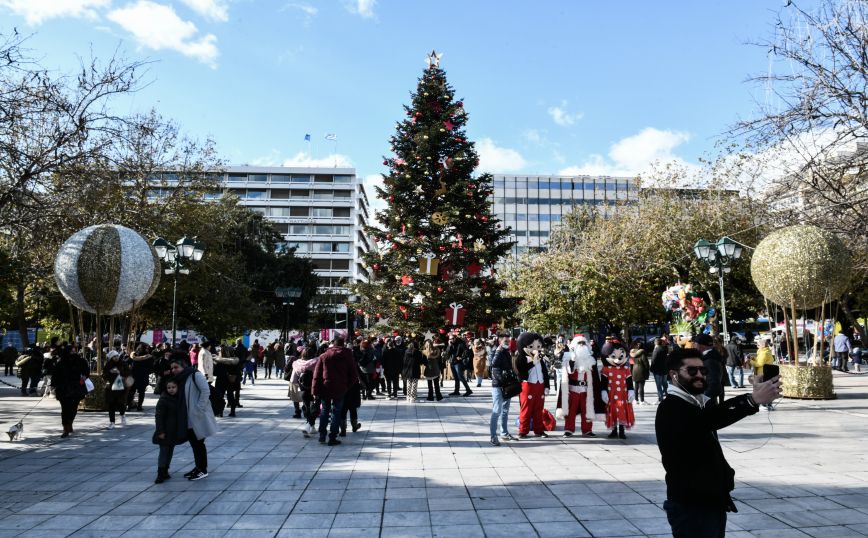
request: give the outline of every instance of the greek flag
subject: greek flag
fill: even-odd
[[[311,135],[309,134],[305,134],[304,140],[308,142],[312,141],[311,140]]]
[[[327,140],[335,141],[337,138],[336,134],[332,133],[330,133],[325,136],[326,141]]]

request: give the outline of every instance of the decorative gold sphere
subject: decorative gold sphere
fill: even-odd
[[[754,251],[751,262],[751,275],[756,286],[767,299],[781,306],[790,307],[794,301],[797,308],[808,309],[820,306],[824,301],[828,302],[837,299],[847,288],[852,268],[850,256],[843,244],[834,234],[815,226],[805,225],[796,225],[774,231],[761,241]]]

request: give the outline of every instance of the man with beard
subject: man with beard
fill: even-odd
[[[744,394],[727,400],[721,405],[707,405],[712,399],[706,395],[708,369],[703,363],[702,353],[695,349],[673,350],[668,357],[667,366],[670,381],[667,397],[659,404],[655,422],[656,436],[666,474],[667,498],[663,506],[675,538],[716,538],[725,536],[726,513],[737,511],[729,493],[734,489],[734,472],[725,459],[717,437],[717,431],[757,412],[759,405],[772,403],[780,394],[779,377],[755,384],[752,394]]]

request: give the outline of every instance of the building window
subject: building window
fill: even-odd
[[[310,216],[323,218],[324,217],[332,217],[333,215],[332,208],[314,207],[309,209],[311,209]]]
[[[294,183],[310,183],[311,181],[311,176],[309,175],[292,175],[290,180]]]
[[[276,199],[283,200],[289,198],[289,189],[271,189],[271,199]]]
[[[305,217],[309,216],[309,208],[305,206],[293,206],[288,209],[290,209],[289,216],[296,217]]]
[[[250,174],[248,177],[249,181],[254,182],[267,182],[268,178],[267,174]]]
[[[337,218],[349,218],[350,216],[350,208],[333,208],[333,216]]]
[[[235,174],[232,173],[228,174],[228,181],[231,182],[246,182],[247,180],[247,174]]]
[[[290,191],[290,197],[293,198],[308,198],[310,195],[310,191],[306,189],[303,190],[299,189],[294,189]]]
[[[349,266],[350,260],[345,260],[335,259],[331,261],[331,266],[332,270],[349,270]]]
[[[302,225],[291,225],[291,235],[307,235],[311,233],[312,226]]]
[[[250,207],[251,211],[252,211],[261,215],[266,215],[266,208],[262,207]]]
[[[345,190],[337,190],[332,194],[334,194],[334,198],[347,198],[347,199],[351,198],[352,192],[353,191]]]
[[[314,178],[314,182],[317,183],[333,183],[333,176],[329,175],[315,175]]]
[[[286,174],[273,174],[271,177],[271,182],[274,183],[289,183],[291,180],[291,176]]]
[[[285,217],[290,216],[289,208],[285,207],[270,207],[269,210],[269,215],[273,217]]]
[[[284,234],[290,233],[289,232],[289,225],[285,223],[272,223],[273,228],[279,233]]]
[[[335,175],[334,178],[334,183],[347,184],[352,183],[353,176],[347,175]]]
[[[313,190],[312,194],[314,199],[332,199],[333,195],[331,190]]]
[[[261,190],[247,189],[246,194],[246,200],[257,200],[266,198],[266,190]]]

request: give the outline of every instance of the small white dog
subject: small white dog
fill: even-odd
[[[23,430],[24,432],[23,419],[16,424],[9,428],[8,433],[10,442],[23,439]]]

